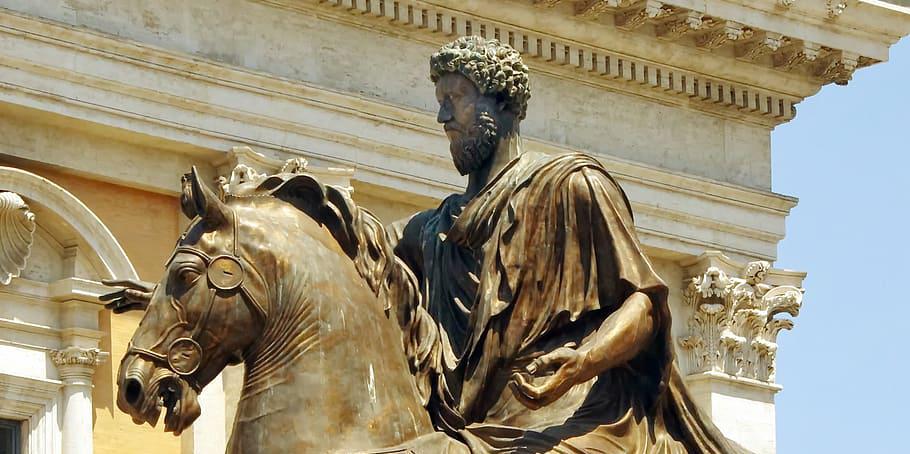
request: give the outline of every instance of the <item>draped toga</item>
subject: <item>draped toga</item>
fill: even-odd
[[[433,325],[433,358],[420,373],[429,375],[426,401],[434,423],[456,441],[442,452],[458,452],[457,445],[474,452],[544,452],[723,453],[738,450],[696,409],[673,362],[666,286],[654,271],[635,235],[631,207],[623,191],[597,160],[582,154],[554,156],[526,152],[511,162],[473,198],[452,194],[437,209],[422,212],[389,229],[399,258],[413,271],[421,288],[423,307]],[[606,371],[593,380],[574,386],[556,402],[532,411],[516,400],[508,386],[510,376],[536,358],[570,342],[580,345],[635,292],[645,293],[652,301],[654,333],[650,345],[625,364]],[[423,445],[418,440],[410,448],[417,452],[440,452],[437,440]]]

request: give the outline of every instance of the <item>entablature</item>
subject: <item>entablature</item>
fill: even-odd
[[[910,9],[872,0],[747,0],[586,0],[582,1],[538,0],[525,1],[437,0],[250,0],[256,2],[367,26],[439,45],[459,35],[473,34],[501,39],[521,51],[531,68],[552,74],[584,78],[594,84],[726,117],[771,127],[794,118],[794,105],[827,83],[847,84],[855,70],[887,59],[888,47],[910,31]]]

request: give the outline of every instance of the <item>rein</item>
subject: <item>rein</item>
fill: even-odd
[[[213,256],[193,246],[177,246],[164,267],[169,267],[178,253],[187,253],[199,257],[204,264],[209,296],[206,308],[201,318],[194,326],[189,336],[180,337],[171,342],[166,353],[160,353],[151,348],[137,347],[130,342],[126,354],[135,354],[159,364],[185,379],[198,391],[202,391],[197,380],[192,376],[199,368],[205,353],[197,339],[206,326],[214,305],[216,296],[220,294],[226,297],[233,297],[239,293],[244,301],[262,320],[266,320],[266,311],[244,284],[245,271],[243,260],[237,252],[238,238],[238,223],[236,213],[232,213],[233,217],[233,243],[230,253],[224,252]],[[159,346],[171,331],[188,322],[179,320],[166,329],[154,346]],[[185,309],[178,299],[172,297],[172,303],[179,312],[185,313]],[[193,225],[186,230],[191,230]]]

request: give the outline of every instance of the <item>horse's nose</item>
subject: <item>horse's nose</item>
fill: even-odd
[[[126,356],[121,364],[118,381],[118,387],[119,389],[117,401],[118,407],[123,411],[129,414],[134,414],[143,407],[144,403],[146,387],[150,381],[154,368],[154,364],[141,358],[134,356]]]
[[[123,395],[125,402],[131,406],[136,407],[139,403],[141,399],[143,388],[143,386],[140,380],[136,378],[127,378],[123,384]]]

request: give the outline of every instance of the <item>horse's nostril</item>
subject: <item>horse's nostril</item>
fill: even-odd
[[[132,405],[136,405],[140,401],[142,390],[142,385],[139,380],[131,378],[126,380],[125,387],[125,392],[124,396],[128,404]]]

